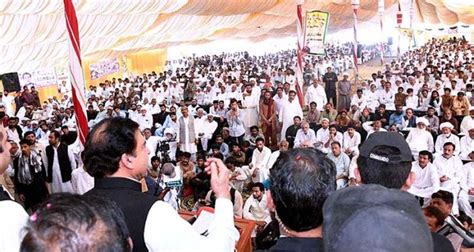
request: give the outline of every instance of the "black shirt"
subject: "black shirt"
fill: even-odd
[[[269,251],[290,251],[301,252],[320,251],[324,251],[323,246],[323,239],[321,238],[296,238],[282,237],[280,238],[279,238],[276,244],[269,249]]]
[[[114,201],[120,207],[124,214],[126,223],[133,241],[133,251],[147,251],[147,250],[144,240],[144,228],[149,210],[157,200],[157,198],[141,191],[141,183],[138,182],[131,179],[115,177],[105,177],[107,178],[95,179],[95,187],[84,195],[99,195]]]

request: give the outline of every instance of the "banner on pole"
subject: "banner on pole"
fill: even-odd
[[[329,19],[329,13],[320,11],[309,11],[306,13],[305,32],[305,47],[308,53],[318,55],[325,55],[325,49],[324,45],[326,36]]]
[[[54,69],[45,69],[47,68],[26,72],[21,72],[18,74],[21,87],[28,86],[28,87],[35,86],[35,88],[40,88],[58,84],[57,83],[57,80],[56,75]]]
[[[105,59],[93,64],[89,64],[90,70],[91,79],[94,80],[107,75],[115,73],[120,71],[120,64],[117,58],[113,58],[109,59]]]

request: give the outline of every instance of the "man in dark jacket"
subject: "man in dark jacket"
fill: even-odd
[[[328,67],[326,72],[323,77],[323,81],[325,84],[325,90],[327,98],[328,103],[332,97],[332,103],[335,108],[337,106],[336,89],[336,84],[338,80],[337,74],[333,72],[331,67]]]

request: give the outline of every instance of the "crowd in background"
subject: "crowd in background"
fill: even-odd
[[[474,215],[471,204],[474,199],[474,102],[473,47],[463,39],[433,40],[392,60],[366,80],[348,73],[353,70],[352,45],[328,46],[325,57],[306,55],[301,96],[296,90],[296,52],[292,50],[252,57],[245,52],[186,58],[168,63],[166,71],[110,80],[93,86],[86,92],[88,125],[92,128],[106,119],[127,118],[137,123],[149,153],[146,161],[148,170],[141,182],[143,192],[168,203],[175,209],[197,210],[201,206],[216,207],[216,197],[211,189],[211,177],[206,170],[210,158],[220,159],[230,171],[230,197],[234,216],[257,221],[257,227],[253,235],[257,248],[268,248],[268,243],[262,241],[274,225],[282,224],[269,208],[265,191],[271,188],[272,168],[282,154],[292,149],[315,149],[319,158],[332,161],[336,190],[361,184],[360,169],[361,146],[370,135],[388,131],[401,135],[409,147],[411,171],[407,191],[416,197],[426,216],[437,219],[431,232],[439,232],[448,216],[460,220],[468,231]],[[13,197],[32,213],[52,193],[85,193],[94,187],[94,179],[84,167],[76,131],[77,126],[70,94],[66,93],[61,98],[51,97],[41,103],[34,87],[26,87],[12,97],[5,93],[0,98],[0,111],[10,147],[11,163],[0,181]],[[451,229],[446,234],[456,251],[460,251],[464,238]],[[379,47],[367,46],[362,49],[362,62],[376,58]],[[369,157],[384,162],[388,152]],[[442,204],[452,204],[449,209]]]

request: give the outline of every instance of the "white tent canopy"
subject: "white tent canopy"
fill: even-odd
[[[134,52],[175,46],[183,43],[192,44],[200,44],[223,39],[245,39],[256,42],[272,38],[296,36],[296,0],[100,0],[74,0],[79,22],[83,59],[96,60]],[[67,33],[65,24],[63,0],[1,0],[0,5],[0,73],[66,65],[67,57]],[[474,0],[413,0],[416,16],[420,22],[437,23],[448,25],[459,23],[474,24]],[[304,10],[321,10],[331,13],[329,32],[333,32],[352,27],[352,9],[350,0],[307,0],[304,5]],[[363,0],[359,10],[359,16],[361,23],[377,16],[377,0]],[[393,8],[396,0],[385,0],[385,8]],[[408,10],[404,10],[406,20],[408,17]]]

